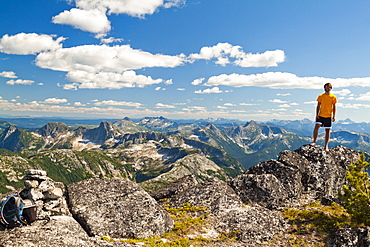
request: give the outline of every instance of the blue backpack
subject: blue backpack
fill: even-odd
[[[23,215],[24,202],[20,196],[15,194],[12,194],[4,199],[1,204],[0,209],[0,222],[4,227],[8,229],[21,226],[22,225],[26,225],[27,223],[24,218]]]

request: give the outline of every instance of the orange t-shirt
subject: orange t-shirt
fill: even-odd
[[[337,99],[335,95],[331,94],[327,95],[328,94],[324,93],[320,95],[319,95],[317,99],[317,101],[321,103],[321,107],[320,109],[319,116],[327,118],[332,117],[333,108],[333,104],[335,104],[337,103]]]

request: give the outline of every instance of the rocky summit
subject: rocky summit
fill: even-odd
[[[337,201],[337,194],[345,183],[345,172],[348,166],[359,158],[359,153],[339,145],[327,152],[320,146],[305,145],[294,151],[282,151],[277,160],[270,160],[259,163],[227,182],[214,178],[202,181],[198,180],[191,174],[186,174],[175,182],[149,194],[136,183],[123,178],[91,178],[66,186],[49,178],[43,170],[29,170],[24,178],[25,188],[2,195],[1,199],[12,193],[18,193],[25,199],[33,200],[37,207],[37,220],[29,225],[11,229],[0,229],[0,246],[145,246],[145,242],[129,243],[121,241],[128,238],[140,239],[161,236],[157,241],[165,243],[169,241],[164,234],[176,228],[167,208],[180,208],[187,204],[203,210],[192,210],[193,217],[203,217],[207,222],[200,231],[186,238],[207,238],[203,246],[290,246],[289,240],[283,241],[281,238],[290,226],[288,221],[284,218],[281,209],[289,207],[299,207],[307,203],[318,200],[325,204]],[[327,240],[327,246],[369,246],[368,229],[357,229],[345,228],[336,232],[333,237]],[[233,241],[225,243],[221,242],[222,236],[235,236]]]

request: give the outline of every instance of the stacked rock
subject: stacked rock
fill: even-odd
[[[54,181],[48,177],[46,171],[40,170],[28,170],[24,178],[24,182],[25,188],[20,192],[20,196],[24,199],[28,199],[34,202],[37,208],[37,219],[47,219],[51,216],[64,215],[71,216],[64,194],[65,192],[65,187],[63,183]]]

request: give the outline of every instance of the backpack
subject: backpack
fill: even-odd
[[[1,204],[0,209],[0,222],[3,226],[4,227],[9,229],[12,228],[21,226],[27,224],[23,216],[24,203],[22,199],[19,195],[13,194],[4,199]]]

